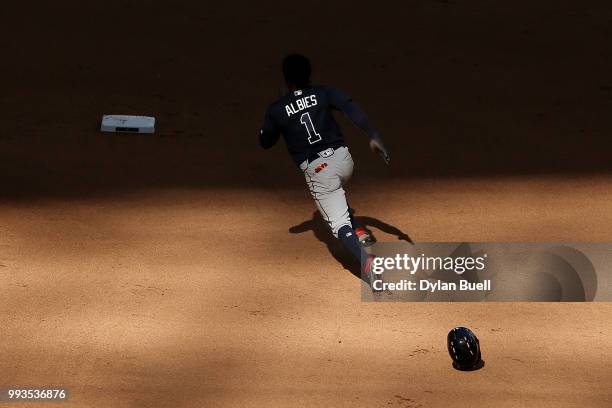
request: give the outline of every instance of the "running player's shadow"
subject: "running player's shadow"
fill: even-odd
[[[311,219],[289,228],[289,232],[293,234],[303,233],[308,231],[312,231],[316,238],[325,244],[330,253],[343,267],[349,271],[355,276],[361,279],[361,274],[360,265],[343,246],[340,240],[335,238],[332,234],[328,224],[321,216],[319,212],[315,211]],[[356,224],[366,229],[375,240],[375,237],[370,227],[372,227],[389,234],[397,236],[398,240],[414,243],[410,237],[398,228],[374,218],[366,216],[353,216]]]

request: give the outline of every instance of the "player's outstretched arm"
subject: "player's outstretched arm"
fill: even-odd
[[[390,162],[390,157],[388,151],[384,145],[382,139],[377,131],[371,124],[366,115],[350,97],[342,92],[332,87],[328,87],[328,93],[332,106],[332,107],[343,112],[353,123],[367,134],[370,138],[370,148],[376,153],[380,155],[388,165]]]

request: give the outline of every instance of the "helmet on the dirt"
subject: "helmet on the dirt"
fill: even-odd
[[[456,369],[463,370],[473,370],[482,367],[481,352],[478,338],[475,335],[471,330],[465,327],[456,327],[451,330],[448,335],[447,340],[448,351],[450,356],[453,361],[453,365]]]

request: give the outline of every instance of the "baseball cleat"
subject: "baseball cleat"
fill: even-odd
[[[365,228],[360,227],[355,229],[355,234],[357,235],[359,242],[362,247],[367,247],[372,245],[376,242],[372,236]]]

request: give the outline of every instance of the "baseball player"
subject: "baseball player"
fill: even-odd
[[[329,225],[334,236],[340,239],[344,247],[352,253],[357,261],[361,261],[365,253],[361,246],[368,243],[369,237],[367,231],[354,224],[343,186],[350,178],[353,172],[354,163],[345,142],[340,128],[333,115],[334,110],[343,112],[351,121],[369,136],[371,149],[379,154],[388,165],[390,161],[389,155],[378,133],[370,123],[363,112],[348,95],[331,86],[312,85],[310,82],[311,66],[307,57],[293,53],[283,60],[282,67],[288,93],[269,106],[265,115],[264,124],[260,132],[260,144],[266,150],[275,145],[282,134],[285,140],[289,153],[304,175],[307,185],[319,211]]]

